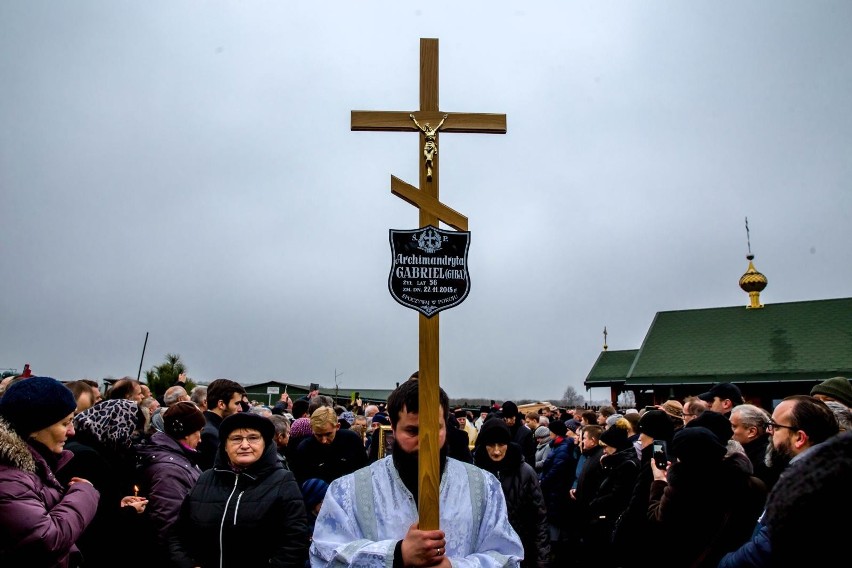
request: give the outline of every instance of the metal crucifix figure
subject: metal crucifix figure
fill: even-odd
[[[425,140],[423,153],[424,154],[427,180],[431,181],[432,177],[432,172],[433,160],[438,150],[436,140],[437,131],[441,128],[448,116],[447,114],[444,114],[441,120],[436,127],[432,128],[428,122],[421,126],[413,114],[408,114],[414,123],[424,134]]]

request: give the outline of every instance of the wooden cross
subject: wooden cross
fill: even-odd
[[[438,133],[462,132],[471,133],[506,133],[506,114],[448,113],[439,111],[438,96],[438,39],[420,38],[420,111],[351,111],[351,130],[356,131],[419,131],[418,159],[420,163],[419,189],[391,176],[391,192],[419,208],[419,226],[439,226],[439,221],[461,231],[467,231],[467,218],[439,201],[439,159],[437,151],[429,159],[423,159],[430,139],[437,145]],[[436,418],[440,415],[439,390],[439,313],[429,318],[418,313],[419,321],[419,526],[421,530],[439,529],[439,424]],[[431,125],[432,131],[423,130],[427,123]]]

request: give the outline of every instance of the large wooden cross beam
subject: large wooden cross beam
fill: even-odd
[[[438,137],[440,133],[460,132],[469,133],[506,133],[506,114],[496,114],[443,112],[439,110],[438,85],[438,39],[420,38],[420,109],[416,111],[351,111],[351,130],[356,131],[419,131],[418,159],[421,163],[418,189],[392,176],[391,192],[419,208],[419,226],[439,226],[439,221],[461,231],[467,231],[468,221],[466,217],[441,203],[439,197],[439,176]],[[423,530],[439,529],[439,425],[437,419],[440,413],[439,398],[439,313],[429,317],[419,313],[419,528]]]

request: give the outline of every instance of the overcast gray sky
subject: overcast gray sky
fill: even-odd
[[[388,293],[389,230],[417,227],[417,209],[389,193],[391,174],[417,185],[420,147],[415,133],[351,132],[350,110],[418,110],[419,37],[440,40],[440,106],[443,111],[506,113],[507,135],[445,134],[439,138],[441,201],[469,217],[471,292],[464,304],[441,313],[441,384],[452,397],[554,399],[570,385],[578,390],[601,349],[603,326],[608,328],[610,349],[638,349],[657,311],[748,304],[736,281],[747,267],[744,219],[748,215],[756,267],[768,277],[763,303],[846,297],[852,292],[852,33],[852,3],[847,1],[661,2],[463,2],[436,0],[414,7],[408,2],[154,2],[6,0],[0,4],[0,319],[0,368],[31,364],[35,372],[64,379],[136,375],[146,331],[150,334],[143,368],[161,362],[166,352],[179,352],[197,381],[226,377],[246,383],[278,380],[334,386],[335,370],[340,389],[391,388],[418,367],[418,313],[396,303]]]

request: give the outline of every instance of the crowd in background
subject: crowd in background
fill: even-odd
[[[363,404],[359,398],[343,406],[317,391],[295,400],[285,393],[273,407],[251,402],[241,384],[223,378],[187,391],[184,374],[160,396],[154,396],[145,384],[126,376],[103,393],[93,381],[62,382],[28,374],[0,383],[0,566],[306,566],[314,527],[330,483],[377,461],[393,458],[393,421],[384,404]],[[747,403],[734,383],[715,384],[708,392],[643,409],[547,407],[524,414],[513,401],[481,407],[478,414],[463,408],[446,408],[446,457],[472,464],[499,480],[509,522],[524,548],[521,566],[558,567],[588,563],[605,568],[641,566],[706,567],[781,566],[798,559],[828,558],[842,541],[843,523],[820,522],[824,510],[850,511],[849,487],[852,387],[845,377],[833,377],[769,410]]]

